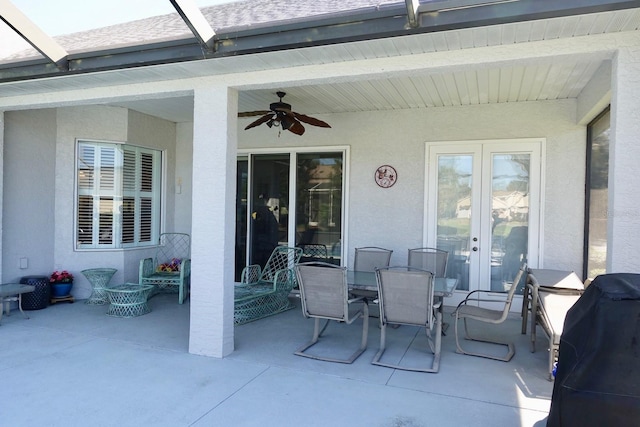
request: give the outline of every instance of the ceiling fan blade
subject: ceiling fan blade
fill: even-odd
[[[274,113],[270,112],[269,113],[251,123],[245,127],[245,130],[258,126],[268,121],[272,118],[273,114]]]
[[[238,113],[238,117],[247,117],[261,115],[267,114],[272,112],[269,110],[257,110],[259,111],[240,112]]]
[[[304,126],[298,121],[294,119],[293,120],[293,124],[287,129],[296,135],[300,135],[304,134],[305,130]]]
[[[320,127],[331,128],[331,126],[327,123],[321,120],[302,114],[297,113],[293,113],[294,116],[299,120],[305,123],[316,126]]]

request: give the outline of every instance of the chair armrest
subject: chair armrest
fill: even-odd
[[[253,264],[245,267],[242,271],[241,276],[241,281],[240,283],[245,285],[249,284],[253,284],[257,283],[261,274],[261,266],[257,264]]]
[[[500,299],[480,298],[479,297],[475,298],[468,298],[473,293],[478,293],[497,294],[507,296],[507,292],[499,292],[489,291],[478,290],[470,292],[464,300],[460,302],[452,314],[452,316],[456,315],[456,311],[462,306],[467,304],[469,302],[486,302],[501,303],[506,302]]]
[[[481,298],[480,297],[481,294],[490,295],[498,295],[503,296],[501,295],[507,296],[508,292],[493,291],[481,290],[474,290],[467,294],[467,295],[463,301],[463,302],[470,301],[492,301],[491,299]],[[472,295],[475,294],[474,298]]]
[[[187,277],[190,277],[191,269],[191,260],[188,258],[181,260],[180,271],[180,275],[181,279],[183,279]]]
[[[560,287],[553,287],[537,286],[538,293],[546,292],[550,294],[567,295],[581,295],[584,293],[585,289],[564,288]]]
[[[292,291],[294,286],[294,276],[295,274],[293,269],[282,269],[277,271],[276,271],[274,279],[274,291],[284,291],[288,293]]]

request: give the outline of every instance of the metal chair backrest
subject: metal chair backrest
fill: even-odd
[[[378,289],[378,296],[380,307],[380,315],[383,325],[388,323],[421,326],[431,329],[435,321],[433,308],[434,302],[434,288],[433,275],[430,271],[409,267],[389,267],[376,270]]]
[[[355,248],[354,270],[359,271],[368,271],[373,272],[377,268],[381,268],[389,266],[391,255],[393,250],[377,247],[360,247],[362,248]]]
[[[326,258],[328,257],[326,245],[322,244],[302,244],[298,246],[302,249],[302,257],[315,258]]]
[[[172,263],[173,260],[181,260],[190,258],[190,235],[185,233],[161,233],[159,240],[159,245],[156,254],[156,264],[159,265],[165,263]]]
[[[273,251],[261,272],[259,281],[266,282],[273,282],[278,271],[284,269],[292,269],[298,263],[302,253],[302,249],[293,247],[281,246],[277,246]]]
[[[505,302],[504,314],[505,318],[509,312],[515,293],[519,287],[518,285],[524,276],[527,271],[527,264],[523,263],[518,272],[512,283],[507,295]]]
[[[435,277],[446,277],[447,264],[448,260],[448,252],[446,251],[434,248],[425,247],[423,248],[408,249],[408,265],[412,267],[419,268],[432,272]]]
[[[346,272],[346,268],[326,263],[310,262],[298,264],[295,269],[301,296],[302,310],[305,317],[318,317],[335,320],[346,320],[348,316],[348,288]]]

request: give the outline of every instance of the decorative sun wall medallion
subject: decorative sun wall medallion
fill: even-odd
[[[377,185],[383,188],[388,188],[392,186],[396,183],[397,179],[397,173],[394,167],[387,165],[382,165],[375,170],[374,178]]]

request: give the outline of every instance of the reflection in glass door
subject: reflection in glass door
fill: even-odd
[[[472,203],[475,197],[472,193],[474,174],[474,161],[475,156],[471,154],[443,154],[437,156],[437,235],[436,248],[449,252],[446,276],[458,278],[459,283],[456,289],[469,290],[469,243],[471,239],[472,229],[476,227],[472,222],[473,214],[475,209]],[[472,233],[477,236],[477,231]]]
[[[289,154],[252,155],[251,184],[251,191],[249,247],[249,263],[264,266],[273,250],[280,244],[288,245],[288,217],[290,158]]]
[[[525,142],[517,141],[512,144],[497,143],[451,144],[444,146],[431,146],[429,151],[430,173],[428,179],[430,200],[427,218],[427,241],[439,248],[449,252],[447,276],[459,278],[458,291],[480,290],[501,291],[508,290],[521,264],[525,260],[536,265],[537,261],[539,207],[540,153],[541,142]]]
[[[491,191],[490,199],[491,204],[491,290],[498,291],[508,291],[509,287],[516,275],[523,261],[527,261],[528,255],[529,203],[529,187],[531,159],[531,154],[492,154],[491,159],[492,164]]]
[[[319,261],[340,264],[341,254],[342,210],[342,184],[343,178],[342,153],[306,153],[298,155],[297,160],[296,239],[296,245],[303,248],[303,257],[300,261]]]

